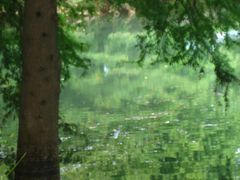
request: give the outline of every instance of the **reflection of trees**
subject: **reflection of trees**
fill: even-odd
[[[128,164],[130,169],[134,169],[137,171],[143,171],[150,174],[152,179],[165,178],[192,179],[190,178],[203,179],[233,179],[233,163],[232,150],[234,147],[234,141],[229,142],[229,137],[233,135],[233,132],[228,129],[232,128],[226,125],[227,119],[220,119],[220,121],[216,115],[212,120],[212,126],[201,120],[195,121],[196,114],[185,120],[181,119],[180,122],[166,121],[160,119],[156,121],[147,120],[139,122],[140,121],[133,120],[133,122],[128,122],[130,127],[128,129],[132,135],[127,142],[124,143],[129,152],[133,151],[135,153],[129,153],[129,160]],[[206,112],[199,114],[198,110],[198,115],[202,117],[202,119],[206,118]],[[147,128],[145,132],[141,132],[141,127]]]
[[[85,131],[93,150],[77,152],[70,155],[74,157],[83,157],[82,162],[88,166],[83,172],[82,177],[87,177],[86,172],[91,172],[90,178],[95,178],[100,176],[104,177],[123,178],[130,179],[137,176],[146,179],[232,179],[238,175],[237,158],[234,153],[237,148],[238,121],[231,116],[222,111],[218,106],[210,107],[207,101],[205,107],[202,99],[200,104],[194,105],[195,99],[182,99],[182,96],[179,101],[169,102],[168,105],[172,112],[159,117],[157,112],[168,111],[162,106],[155,104],[155,116],[150,113],[154,110],[150,108],[146,112],[147,106],[139,106],[136,116],[117,117],[115,113],[106,115],[99,114],[92,109],[93,113],[97,113],[94,118],[95,124],[103,122],[102,126],[94,129],[89,129]],[[121,130],[120,135],[114,139],[114,130],[121,126]],[[97,126],[89,123],[87,127]],[[184,101],[184,107],[179,105]]]

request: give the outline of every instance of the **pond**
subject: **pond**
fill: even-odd
[[[62,99],[67,129],[62,128],[61,139],[61,148],[62,166],[61,171],[63,179],[91,179],[162,180],[176,180],[191,179],[195,180],[234,179],[240,179],[240,121],[237,108],[239,103],[239,99],[236,88],[231,88],[229,95],[230,106],[227,110],[225,106],[223,88],[214,93],[214,81],[211,75],[203,80],[199,80],[197,75],[193,75],[191,70],[182,68],[172,71],[168,67],[140,70],[135,67],[124,68],[122,70],[118,68],[112,68],[107,77],[104,73],[94,72],[86,78],[77,80],[77,78],[70,83],[69,88],[65,89]]]

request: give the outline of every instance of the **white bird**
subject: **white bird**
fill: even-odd
[[[109,72],[109,69],[107,65],[105,63],[103,66],[104,75],[107,76]]]
[[[116,129],[118,130],[114,129],[113,136],[114,139],[117,139],[118,138],[120,133],[120,129]]]

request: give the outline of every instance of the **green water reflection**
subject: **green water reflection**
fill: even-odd
[[[61,179],[66,180],[172,180],[223,180],[240,179],[240,115],[239,110],[240,104],[239,87],[229,86],[229,107],[226,112],[226,102],[224,102],[224,89],[216,86],[213,67],[206,65],[204,77],[200,79],[198,74],[193,69],[175,65],[171,66],[164,64],[149,66],[151,57],[147,57],[146,64],[141,68],[133,61],[138,58],[138,51],[135,47],[136,43],[136,36],[140,30],[133,30],[140,25],[137,20],[134,28],[130,32],[128,27],[123,26],[120,21],[116,21],[114,27],[102,37],[103,32],[97,32],[106,29],[99,27],[99,21],[80,38],[86,40],[93,46],[87,55],[92,61],[92,65],[88,71],[76,69],[71,69],[71,79],[64,87],[61,94],[61,106],[60,137]],[[16,146],[17,126],[16,121],[10,121],[0,131],[0,179],[10,165],[14,164]],[[240,74],[239,49],[235,51],[221,49],[230,57],[238,75]]]
[[[67,117],[77,119],[78,125],[75,129],[75,136],[62,133],[61,153],[62,159],[62,176],[66,179],[136,179],[151,180],[172,179],[176,180],[191,179],[196,180],[207,179],[211,180],[218,179],[239,179],[240,171],[239,119],[237,114],[236,97],[232,98],[232,107],[226,113],[223,106],[217,105],[213,91],[203,91],[196,88],[189,96],[179,95],[169,99],[165,97],[146,102],[137,100],[133,101],[122,100],[120,104],[120,108],[109,108],[88,107],[79,103],[78,108],[75,101],[77,97],[71,101],[74,107],[70,107],[66,112],[68,112]],[[102,99],[107,102],[108,95]],[[172,93],[167,91],[167,94]]]

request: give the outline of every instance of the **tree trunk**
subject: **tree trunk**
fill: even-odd
[[[19,117],[19,128],[17,152],[17,160],[20,161],[15,171],[15,179],[20,180],[52,180],[59,179],[58,140],[58,112],[60,85],[60,63],[58,57],[56,38],[57,19],[56,6],[56,0],[25,0],[25,7],[22,39],[23,45],[23,66],[21,94],[21,101]]]

